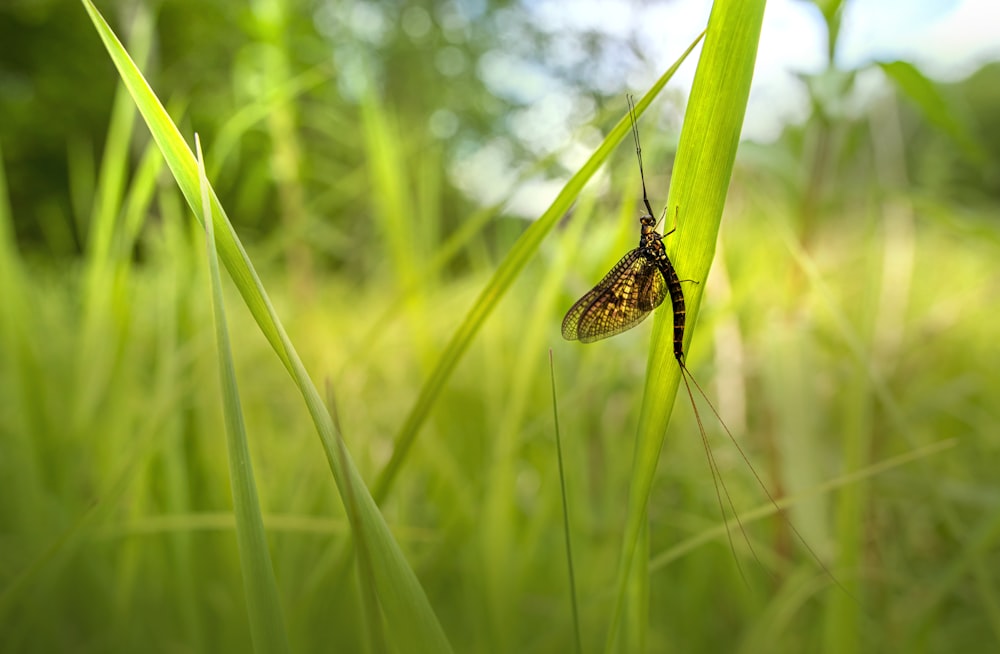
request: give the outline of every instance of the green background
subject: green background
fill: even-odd
[[[553,356],[583,650],[601,650],[612,618],[650,341],[648,325],[589,347],[561,341],[562,313],[638,240],[639,185],[634,153],[626,140],[516,275],[443,384],[385,492],[378,483],[449,342],[531,222],[512,210],[516,193],[535,177],[562,181],[580,170],[573,137],[590,153],[625,113],[624,88],[597,90],[584,67],[551,72],[593,109],[551,153],[516,137],[510,118],[525,107],[484,87],[477,67],[514,29],[539,67],[552,38],[516,3],[488,2],[456,22],[447,3],[376,4],[392,19],[378,40],[359,30],[355,4],[304,2],[100,3],[99,7],[191,146],[197,130],[205,149],[207,174],[314,385],[335,395],[343,443],[369,488],[453,649],[462,652],[564,652],[575,646],[547,353]],[[1000,66],[989,64],[959,83],[936,83],[906,61],[801,76],[812,103],[808,118],[768,144],[743,143],[737,156],[711,275],[696,287],[703,299],[687,362],[774,497],[791,505],[787,516],[841,585],[836,584],[781,519],[706,404],[700,410],[721,476],[744,526],[724,522],[694,416],[682,392],[656,470],[640,543],[650,567],[624,615],[625,644],[657,652],[988,652],[1000,644],[1000,378],[996,298],[1000,296]],[[246,651],[264,648],[237,542],[210,279],[204,235],[126,92],[82,4],[42,1],[6,3],[0,10],[0,645],[3,651]],[[279,627],[292,651],[407,651],[422,638],[420,626],[400,622],[378,574],[381,542],[349,538],[351,518],[302,398],[231,282],[223,275],[228,332],[281,616]],[[647,183],[654,208],[664,207],[685,101],[668,87],[640,119]],[[458,180],[467,156],[498,144],[510,164],[498,198],[469,197]],[[684,273],[684,217],[697,211],[682,204],[668,248]],[[849,102],[864,75],[877,75],[883,91],[859,105]],[[822,3],[834,59],[841,15],[839,3]],[[594,38],[593,53],[628,45]],[[384,614],[372,619],[371,587]]]

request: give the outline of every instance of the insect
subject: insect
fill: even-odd
[[[639,167],[646,213],[640,217],[640,245],[627,253],[604,277],[601,281],[570,308],[562,322],[562,334],[565,339],[590,343],[627,331],[641,322],[670,295],[673,312],[673,350],[699,429],[715,485],[719,507],[725,520],[724,496],[754,557],[757,558],[712,454],[692,389],[692,384],[708,405],[751,470],[758,483],[773,505],[780,511],[776,501],[727,427],[715,407],[685,365],[683,346],[686,311],[682,282],[699,283],[694,280],[681,280],[667,255],[663,242],[664,238],[674,232],[676,227],[662,234],[656,231],[656,222],[647,196],[633,98],[628,96],[628,104]],[[825,572],[842,590],[851,595],[826,566],[795,526],[786,520],[791,530]],[[731,549],[735,552],[731,535],[727,529]],[[744,572],[735,558],[742,577]]]
[[[683,340],[686,312],[681,282],[665,250],[662,239],[674,232],[674,228],[662,235],[656,231],[656,222],[646,193],[638,135],[631,97],[629,104],[643,190],[643,200],[647,213],[640,217],[641,232],[639,246],[627,253],[595,287],[576,302],[567,313],[562,322],[562,334],[565,339],[590,343],[628,330],[641,322],[670,295],[674,313],[674,354],[683,367]]]
[[[595,287],[576,302],[567,313],[562,322],[562,334],[565,339],[590,343],[628,330],[641,322],[669,296],[672,302],[674,323],[674,354],[685,373],[683,343],[686,314],[684,296],[680,280],[665,250],[663,239],[674,232],[675,228],[663,234],[656,231],[656,222],[646,191],[639,139],[632,97],[628,96],[632,130],[638,160],[646,213],[640,217],[641,232],[639,246],[627,253]]]

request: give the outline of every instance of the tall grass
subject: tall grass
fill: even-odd
[[[229,334],[286,636],[293,651],[379,649],[379,620],[398,651],[430,650],[439,634],[457,651],[571,651],[573,640],[546,351],[553,347],[584,651],[604,645],[618,602],[616,571],[628,546],[626,610],[620,623],[630,642],[649,651],[991,651],[1000,636],[997,554],[1000,509],[994,488],[999,393],[992,362],[1000,359],[991,299],[997,294],[995,229],[983,214],[954,218],[956,208],[901,192],[915,210],[904,304],[890,292],[902,289],[899,277],[884,277],[884,261],[899,259],[890,222],[845,220],[820,230],[809,250],[799,247],[790,227],[795,205],[738,169],[721,239],[720,260],[696,291],[705,294],[688,363],[733,424],[771,488],[788,502],[792,518],[859,602],[838,591],[775,519],[750,518],[773,512],[739,459],[721,439],[715,453],[762,564],[736,546],[747,576],[746,584],[732,561],[705,461],[690,412],[675,411],[640,514],[625,513],[635,503],[634,438],[647,405],[665,401],[663,392],[640,391],[650,361],[645,326],[594,347],[562,343],[558,320],[570,303],[635,241],[639,195],[633,152],[613,144],[626,134],[624,121],[606,139],[603,157],[625,173],[612,194],[572,190],[577,201],[565,229],[553,229],[563,210],[554,208],[544,227],[528,227],[530,249],[501,231],[491,249],[476,233],[456,247],[471,263],[466,274],[428,276],[428,282],[405,294],[409,275],[433,266],[446,246],[433,199],[441,180],[414,172],[427,162],[396,126],[391,107],[365,99],[365,154],[371,159],[371,214],[380,222],[369,244],[383,267],[367,282],[315,277],[316,293],[302,293],[299,278],[254,249],[243,251],[225,222],[215,222],[233,281],[222,281]],[[200,204],[163,181],[161,146],[176,174],[199,197],[193,159],[161,114],[161,145],[150,145],[135,174],[120,183],[104,182],[83,264],[56,269],[18,252],[0,182],[0,649],[5,651],[250,651],[251,633],[228,476]],[[698,205],[696,174],[680,204],[682,229],[667,239],[680,271],[689,270],[715,236],[691,237]],[[648,180],[654,203],[664,203],[664,164],[651,155],[658,134],[643,120]],[[303,410],[302,394],[329,379],[342,424],[334,431],[325,409]],[[114,179],[127,147],[94,166],[97,180]],[[889,209],[882,197],[859,198],[850,210],[877,217]],[[343,549],[357,546],[359,575],[341,575]],[[401,207],[420,230],[419,247],[408,249]],[[132,134],[129,111],[116,111],[110,133]],[[368,489],[384,488],[378,511],[365,506]],[[258,325],[280,315],[283,326],[263,336]],[[634,545],[622,545],[628,524],[638,524]],[[232,276],[240,261],[266,262]],[[289,342],[308,370],[292,365]],[[743,352],[739,368],[723,352]],[[141,261],[128,256],[138,238]],[[372,588],[382,616],[372,616]]]

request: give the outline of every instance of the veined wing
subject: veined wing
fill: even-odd
[[[640,322],[663,301],[667,294],[667,286],[661,271],[643,253],[642,248],[636,248],[625,255],[598,284],[571,307],[562,322],[562,334],[564,338],[588,343],[626,331]]]

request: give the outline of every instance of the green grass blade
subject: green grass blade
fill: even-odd
[[[73,424],[84,428],[95,420],[99,411],[99,390],[108,387],[119,354],[116,350],[124,340],[120,335],[108,339],[108,327],[121,327],[122,317],[128,314],[119,284],[127,278],[132,269],[119,265],[131,255],[115,248],[129,174],[129,154],[136,121],[136,108],[123,85],[119,84],[115,91],[107,134],[104,144],[95,188],[91,194],[92,205],[89,211],[79,217],[86,253],[83,272],[81,331],[81,344],[77,352],[76,370],[80,377],[78,386],[92,391],[80,394],[71,410]],[[135,55],[141,66],[148,59],[153,26],[152,13],[146,9],[138,8],[132,21],[130,33],[131,41],[137,46]],[[88,147],[85,156],[89,162],[91,156]]]
[[[158,99],[120,42],[100,14],[89,0],[81,0],[88,12],[134,102],[139,110],[192,211],[201,220],[200,194],[196,163],[190,149]],[[268,318],[268,308],[265,304],[261,285],[213,192],[211,197],[219,257],[230,274],[268,340],[277,351],[284,365],[291,371],[292,365],[288,353],[284,351],[277,329]]]
[[[276,81],[252,102],[241,107],[221,125],[213,141],[211,158],[208,162],[208,170],[213,178],[217,176],[227,161],[238,148],[239,142],[251,128],[267,119],[268,115],[278,107],[297,101],[300,96],[329,81],[333,72],[324,64],[310,69],[283,82]]]
[[[573,175],[547,210],[521,236],[502,262],[481,293],[446,347],[404,423],[396,440],[390,460],[375,484],[372,495],[380,502],[389,490],[419,431],[444,385],[471,342],[510,286],[533,256],[544,238],[571,206],[586,183],[600,167],[631,129],[627,114],[616,125],[580,170]],[[657,81],[636,105],[636,114],[640,116],[702,38],[700,34],[683,54]]]
[[[350,475],[344,473],[347,484],[345,499],[346,512],[357,536],[354,540],[354,549],[358,563],[357,574],[361,599],[362,619],[365,624],[364,633],[367,637],[365,651],[380,654],[388,651],[377,595],[373,560],[372,554],[365,539],[364,530],[358,527],[361,513],[357,498],[357,490],[353,487]],[[334,422],[338,446],[344,461],[349,457],[343,438],[336,401],[332,388],[328,381],[327,388],[328,406]]]
[[[372,554],[379,597],[392,636],[409,651],[435,653],[450,651],[450,646],[423,590],[396,542],[351,459],[343,459],[336,441],[335,430],[330,416],[278,318],[260,280],[214,192],[209,188],[217,252],[261,330],[294,380],[304,399],[308,410],[320,436],[326,457],[342,499],[349,485],[355,490],[359,512],[359,525]],[[196,216],[204,223],[199,180],[195,158],[161,103],[101,15],[89,0],[81,0],[164,157],[187,202]]]
[[[563,523],[568,571],[570,598],[574,630],[574,636],[575,650],[578,654],[582,653],[581,635],[572,550],[572,544],[565,476],[558,411],[558,395],[556,391],[555,374],[552,352],[550,348],[549,353],[550,373],[553,407],[553,411],[557,458],[559,471],[560,491],[562,503]]]
[[[13,316],[21,316],[19,303],[14,303],[15,298],[21,300],[20,294],[24,287],[24,274],[21,268],[21,259],[17,244],[7,184],[6,167],[4,163],[2,143],[0,146],[0,290],[3,294],[5,304],[5,308],[3,313],[6,318]]]
[[[222,392],[231,486],[233,499],[237,541],[253,644],[256,652],[290,652],[278,588],[269,553],[253,471],[231,349],[212,220],[205,220],[205,227],[220,378]],[[211,217],[212,210],[200,141],[195,135],[203,213]]]
[[[116,88],[108,134],[104,145],[96,194],[91,212],[91,222],[87,241],[89,273],[85,297],[95,296],[108,291],[101,274],[112,259],[112,247],[125,192],[129,150],[135,125],[136,107],[123,87]],[[150,12],[140,6],[133,23],[131,43],[135,45],[133,54],[140,67],[147,62],[152,38],[153,20]]]
[[[985,164],[988,158],[986,151],[974,134],[975,130],[961,110],[942,92],[937,83],[922,74],[918,68],[909,62],[897,61],[878,64],[889,80],[895,84],[898,89],[916,105],[928,122],[935,126],[946,135],[976,163]]]
[[[685,117],[669,194],[667,216],[679,215],[676,232],[667,239],[667,249],[681,279],[706,280],[714,254],[718,230],[730,180],[750,88],[764,8],[764,0],[718,0],[714,4]],[[617,633],[628,591],[630,572],[634,564],[646,569],[647,560],[636,560],[637,547],[644,528],[648,500],[680,378],[680,370],[673,356],[672,315],[668,306],[660,308],[654,327],[639,423],[625,531],[617,575],[615,604],[606,645],[609,652],[617,641]],[[690,341],[705,283],[686,285],[687,324],[685,352]]]

